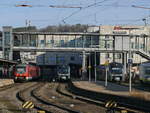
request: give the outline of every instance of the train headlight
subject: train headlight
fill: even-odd
[[[120,81],[120,77],[115,77],[115,81]]]
[[[62,79],[66,79],[66,76],[63,76]]]

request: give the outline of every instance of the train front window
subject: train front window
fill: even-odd
[[[111,71],[112,74],[122,74],[122,69],[120,68],[112,68]]]
[[[150,75],[150,68],[145,68],[145,74],[146,74]]]
[[[64,67],[62,67],[58,69],[58,73],[65,74],[69,73],[68,72],[68,68]]]
[[[25,73],[26,69],[25,67],[17,67],[16,70],[16,72],[20,74]]]

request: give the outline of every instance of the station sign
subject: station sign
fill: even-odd
[[[120,26],[114,26],[114,30],[121,30],[123,28]]]
[[[128,59],[128,64],[132,64],[133,62],[133,60],[132,59]]]
[[[126,34],[128,33],[125,31],[113,31],[113,34],[119,34],[117,35]]]
[[[126,32],[125,29],[124,29],[120,26],[114,26],[114,27],[113,31],[114,29],[113,34],[118,34],[119,35],[123,34],[127,34],[127,30]]]

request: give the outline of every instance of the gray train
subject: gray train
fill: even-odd
[[[121,82],[123,78],[123,64],[115,62],[113,62],[109,64],[108,69],[108,80],[111,81]],[[101,80],[105,80],[106,72],[106,67],[103,65],[97,67],[97,71],[98,79]]]
[[[143,83],[150,83],[150,63],[142,63],[144,64],[140,64],[139,69],[139,78],[142,84]]]
[[[57,80],[60,81],[66,81],[70,80],[70,66],[68,65],[59,65],[57,68]]]

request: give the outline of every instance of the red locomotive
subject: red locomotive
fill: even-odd
[[[31,64],[19,64],[18,66],[17,64],[14,71],[15,81],[26,81],[36,79],[40,77],[40,68],[38,66]]]

